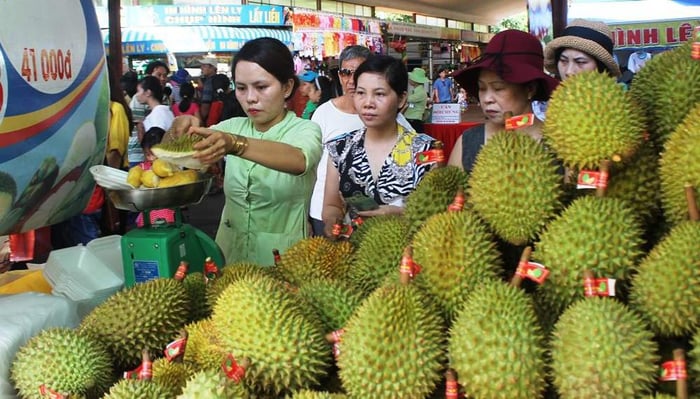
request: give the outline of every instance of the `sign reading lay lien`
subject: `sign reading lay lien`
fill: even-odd
[[[691,36],[694,27],[700,25],[700,19],[695,19],[691,20],[659,21],[631,24],[610,24],[616,49],[635,49],[649,47],[671,47],[679,45],[689,40]]]

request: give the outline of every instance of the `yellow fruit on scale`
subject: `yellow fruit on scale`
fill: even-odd
[[[132,186],[132,187],[136,188],[140,187],[141,183],[141,177],[144,171],[140,165],[138,165],[129,169],[126,182]]]
[[[152,169],[156,175],[163,178],[173,176],[174,173],[179,170],[178,168],[169,162],[162,159],[156,159],[152,165]]]
[[[200,178],[196,170],[185,170],[183,171],[176,171],[173,175],[169,177],[161,178],[158,185],[158,188],[163,188],[181,185],[188,184],[195,182]]]
[[[144,171],[141,176],[141,183],[144,187],[151,188],[155,188],[159,187],[160,180],[161,180],[159,176],[155,174],[155,173],[152,169]]]

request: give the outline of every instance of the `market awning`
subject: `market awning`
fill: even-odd
[[[215,26],[165,26],[163,27],[130,27],[122,29],[122,50],[124,55],[145,54],[162,54],[168,52],[177,53],[215,52],[238,51],[247,41],[261,37],[274,37],[289,46],[292,46],[292,33],[288,30],[264,28],[251,28]],[[103,30],[104,42],[108,44],[109,39],[108,30]]]

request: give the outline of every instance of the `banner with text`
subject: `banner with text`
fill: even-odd
[[[661,21],[632,24],[611,24],[610,27],[612,31],[616,50],[644,48],[649,47],[670,47],[677,46],[689,40],[691,36],[694,27],[700,25],[700,19],[692,19],[690,20],[668,21]]]

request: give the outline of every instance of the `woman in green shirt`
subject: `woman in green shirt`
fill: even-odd
[[[315,182],[315,171],[322,152],[320,128],[313,122],[301,119],[284,107],[300,83],[294,73],[292,55],[282,42],[271,38],[260,38],[246,42],[233,60],[233,75],[236,96],[247,116],[228,119],[208,128],[191,128],[189,131],[205,137],[195,145],[195,157],[205,164],[212,164],[225,157],[226,163],[224,187],[225,203],[215,241],[223,251],[227,264],[244,261],[265,265],[273,265],[273,248],[283,251],[308,235],[307,218],[311,193]]]
[[[406,107],[403,112],[405,117],[411,125],[417,132],[424,133],[423,121],[423,117],[426,109],[428,98],[424,85],[428,80],[424,69],[416,67],[408,74],[408,81],[410,87]]]

